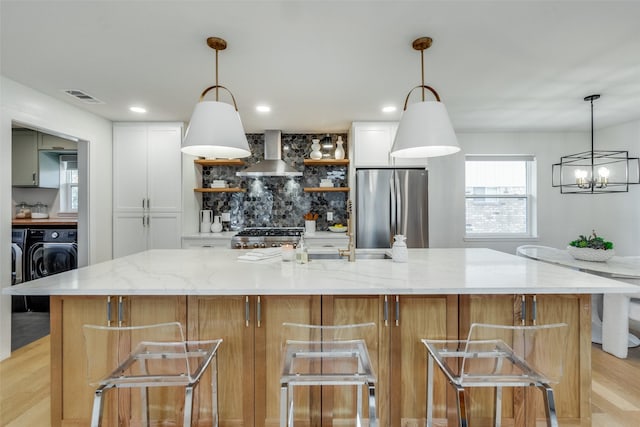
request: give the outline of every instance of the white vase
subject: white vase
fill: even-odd
[[[337,145],[334,154],[334,158],[339,160],[345,158],[345,153],[343,145],[342,136],[338,136]]]
[[[311,146],[312,150],[310,154],[310,158],[316,160],[320,159],[322,158],[322,154],[320,150],[320,146],[319,139],[314,139],[312,140],[312,144]]]
[[[394,235],[394,242],[392,248],[392,262],[404,263],[408,262],[408,251],[406,243],[406,237],[403,235]]]
[[[211,225],[211,232],[218,233],[222,231],[223,227],[221,222],[221,218],[220,216],[216,216],[214,217],[214,221]]]

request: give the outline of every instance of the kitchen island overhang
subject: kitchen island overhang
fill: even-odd
[[[216,248],[195,248],[197,249],[151,250],[96,264],[3,289],[3,293],[15,295],[292,295],[445,295],[514,294],[597,294],[637,292],[637,286],[488,249],[468,248],[436,249],[409,249],[409,263],[397,263],[389,259],[365,259],[349,262],[343,259],[315,259],[306,264],[281,261],[279,257],[255,262],[244,262],[237,259],[244,251]]]

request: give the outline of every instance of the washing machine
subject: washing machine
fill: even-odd
[[[25,280],[25,257],[26,229],[18,228],[12,230],[12,267],[11,286],[21,283]],[[12,296],[12,312],[20,312],[27,311],[26,298],[25,296]]]
[[[26,238],[26,280],[34,280],[77,268],[77,229],[29,229]],[[49,311],[49,297],[29,296],[27,300],[28,309],[32,311]]]

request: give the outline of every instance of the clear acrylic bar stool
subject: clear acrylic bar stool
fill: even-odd
[[[104,404],[103,395],[107,390],[121,388],[140,388],[141,392],[140,422],[144,427],[149,427],[148,388],[155,387],[185,387],[183,427],[191,426],[193,399],[193,392],[208,367],[211,366],[212,417],[214,427],[218,426],[217,395],[217,352],[222,340],[190,341],[185,340],[181,324],[177,322],[171,322],[144,326],[126,327],[111,327],[95,325],[84,325],[83,329],[87,359],[87,372],[89,384],[96,386],[92,414],[91,427],[100,427],[102,420],[102,413]]]
[[[375,329],[375,323],[369,323],[334,326],[323,326],[288,323],[283,323],[283,331],[285,339],[283,350],[284,358],[281,378],[280,427],[293,427],[294,411],[294,386],[332,386],[351,385],[356,386],[356,426],[362,426],[363,386],[368,388],[369,427],[377,427],[375,392],[376,377],[374,373],[364,337],[367,333]]]
[[[501,426],[502,387],[537,387],[543,392],[548,427],[558,427],[553,390],[549,384],[559,382],[563,372],[564,344],[568,329],[565,323],[530,326],[511,326],[480,324],[472,324],[467,340],[422,340],[428,352],[427,413],[427,427],[433,426],[433,388],[434,360],[456,392],[459,427],[468,427],[467,406],[464,389],[476,387],[495,387],[495,427]]]

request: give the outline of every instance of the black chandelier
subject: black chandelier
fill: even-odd
[[[591,105],[591,150],[562,157],[560,163],[552,164],[552,186],[560,188],[562,194],[590,194],[628,192],[629,184],[640,184],[640,158],[630,158],[627,151],[594,150],[594,132],[593,101],[599,99],[601,95],[595,94],[585,97],[583,101],[589,101]],[[635,170],[634,175],[638,175],[636,179],[630,179],[630,170]]]

